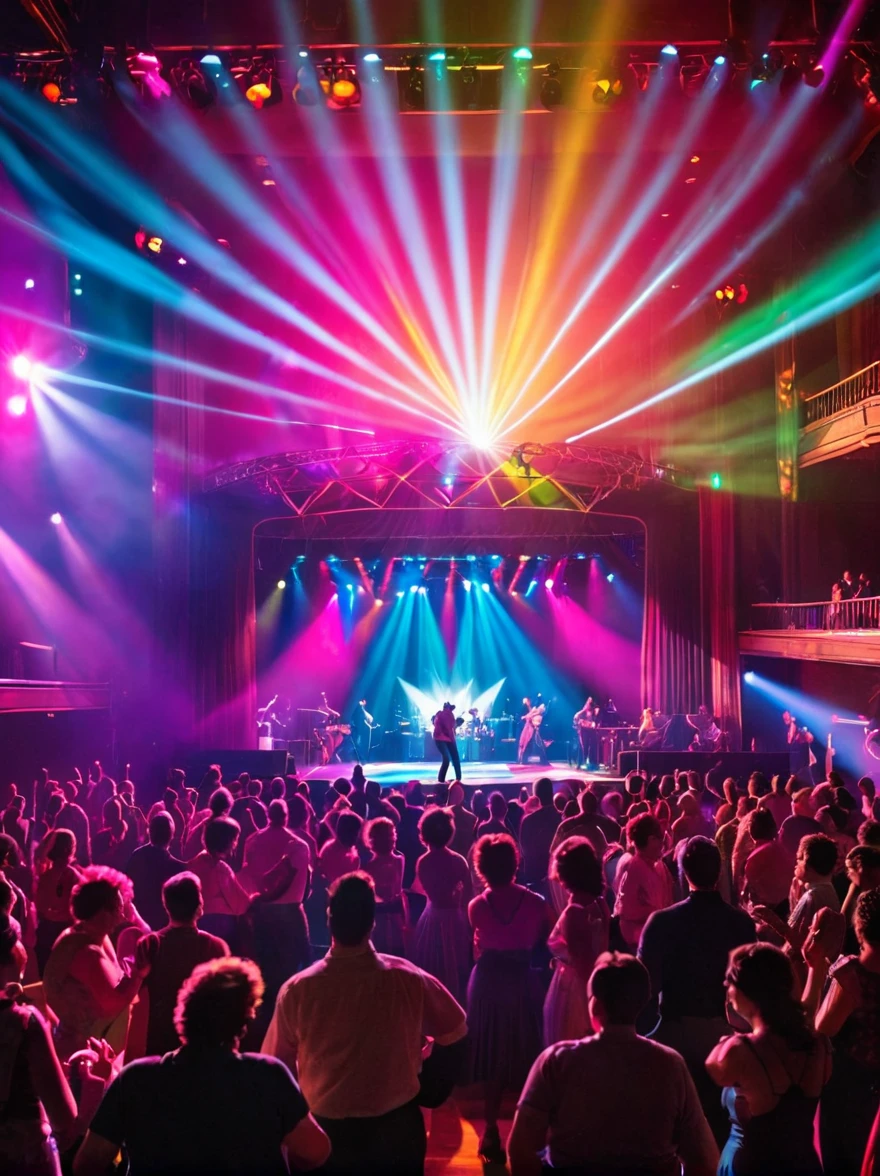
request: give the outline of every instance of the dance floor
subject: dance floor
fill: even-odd
[[[619,779],[606,770],[590,771],[577,770],[558,761],[547,767],[536,764],[522,765],[499,762],[472,762],[462,764],[463,783],[472,788],[498,788],[506,794],[545,775],[555,781],[575,779],[586,781],[598,780],[607,783],[612,783]],[[438,762],[425,761],[365,763],[364,768],[367,778],[377,781],[384,787],[398,786],[416,779],[427,785],[437,781]],[[302,778],[316,780],[350,776],[355,765],[351,762],[332,765],[318,765],[300,773]]]

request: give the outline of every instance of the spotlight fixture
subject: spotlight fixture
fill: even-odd
[[[377,52],[368,52],[363,56],[363,61],[368,64],[381,64],[382,59]]]
[[[24,415],[27,410],[28,400],[26,396],[22,394],[15,394],[6,401],[6,407],[9,414],[15,417],[20,417]]]
[[[419,586],[415,584],[411,584],[409,590],[411,594],[414,594],[418,592]]]
[[[23,354],[17,354],[10,362],[10,370],[12,375],[19,380],[27,381],[31,378],[33,370],[33,363],[27,355]]]
[[[723,487],[723,481],[722,474],[716,471],[711,473],[709,479],[710,487],[714,490],[721,490]]]
[[[41,88],[41,94],[49,103],[56,104],[60,102],[62,94],[61,89],[56,81],[52,80],[45,83]]]
[[[615,576],[614,572],[609,572],[606,576],[607,582],[612,583],[614,582]]]
[[[592,93],[592,99],[594,103],[601,105],[608,104],[621,95],[623,88],[623,84],[621,78],[602,77],[597,79],[594,85]]]
[[[488,594],[490,591],[490,585],[486,582],[481,583],[481,589],[483,592]]]
[[[423,71],[420,67],[416,58],[410,58],[409,69],[404,76],[403,91],[403,100],[406,107],[413,111],[423,111],[425,107],[425,92]]]
[[[344,66],[335,70],[330,86],[329,97],[329,104],[333,107],[340,109],[350,109],[359,105],[361,101],[361,88],[353,69]]]
[[[678,50],[676,46],[668,42],[661,50],[661,56],[671,59],[678,56]]]
[[[126,63],[130,77],[139,84],[143,92],[158,100],[171,95],[171,87],[168,81],[162,75],[162,65],[154,52],[147,50],[136,52],[133,56],[128,57]]]
[[[27,278],[25,282],[25,290],[32,290],[35,286],[35,280],[31,278]]]
[[[315,106],[318,102],[321,89],[314,67],[310,63],[301,66],[297,71],[295,84],[292,94],[294,101],[300,106]]]
[[[540,89],[540,100],[545,109],[551,110],[560,105],[562,101],[562,87],[559,78],[560,67],[558,61],[553,61],[547,68],[542,77]]]
[[[279,579],[277,582],[277,589],[282,590],[286,588],[286,581],[283,579]]]
[[[553,589],[554,585],[554,580],[551,578],[547,578],[544,582],[545,589],[549,591]]]
[[[61,524],[63,520],[61,513],[56,511],[51,514],[49,520],[53,525],[57,526]]]
[[[533,54],[531,49],[526,46],[521,46],[514,49],[512,53],[513,60],[518,61],[533,61]]]
[[[756,675],[754,671],[748,670],[750,671],[746,671],[743,677],[745,682],[750,685],[754,683],[756,679]]]
[[[205,109],[213,103],[216,95],[215,78],[219,76],[220,58],[215,54],[205,54],[199,66],[192,60],[184,60],[171,70],[172,81],[177,91],[192,106],[197,109]]]

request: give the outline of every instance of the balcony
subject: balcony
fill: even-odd
[[[880,665],[880,596],[839,602],[827,601],[796,603],[755,604],[751,606],[751,628],[739,634],[739,653],[749,655],[865,665]]]
[[[801,468],[850,453],[880,441],[880,360],[842,381],[806,399],[803,405],[803,424],[799,437],[799,464]]]

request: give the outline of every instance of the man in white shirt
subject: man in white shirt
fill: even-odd
[[[465,1012],[438,980],[402,958],[377,954],[370,941],[375,915],[375,895],[372,879],[360,872],[342,876],[331,886],[328,911],[332,945],[327,957],[290,979],[281,989],[262,1052],[279,1058],[297,1073],[306,1101],[332,1141],[333,1152],[328,1172],[422,1173],[427,1142],[421,1110],[428,1070],[436,1087],[446,1078],[449,1090],[457,1076],[466,1034]],[[422,1062],[425,1037],[432,1042],[430,1063]]]
[[[253,909],[255,952],[266,986],[264,1006],[269,1011],[283,983],[293,974],[311,962],[311,952],[308,924],[303,905],[310,877],[310,850],[308,844],[286,828],[288,811],[285,800],[275,799],[269,805],[269,825],[264,829],[250,835],[245,845],[243,871],[251,880],[254,890],[273,894],[272,898],[255,905]]]

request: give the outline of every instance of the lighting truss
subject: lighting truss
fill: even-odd
[[[617,489],[637,489],[660,478],[671,484],[683,484],[679,472],[651,463],[637,455],[612,449],[561,444],[553,445],[523,444],[501,454],[478,451],[464,444],[436,441],[402,441],[356,445],[337,449],[288,452],[242,461],[212,472],[203,481],[207,492],[249,487],[264,497],[280,497],[295,516],[303,517],[356,510],[386,511],[495,509],[506,510],[556,509],[588,513]]]

